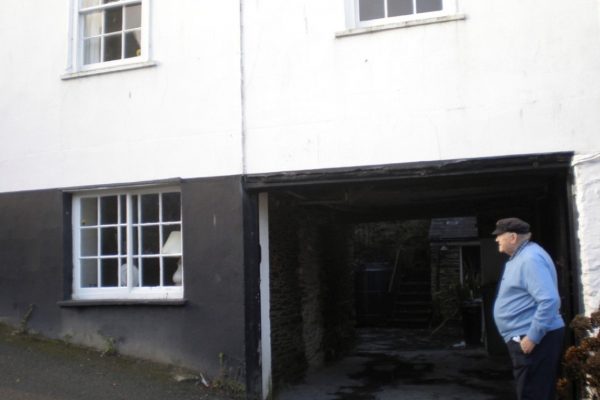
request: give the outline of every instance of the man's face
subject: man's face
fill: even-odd
[[[512,232],[507,232],[497,235],[495,240],[498,244],[498,248],[499,252],[511,255],[514,253],[516,246],[517,238],[517,234]]]

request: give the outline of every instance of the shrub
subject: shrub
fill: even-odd
[[[570,323],[570,327],[573,331],[576,339],[576,345],[569,347],[566,351],[563,360],[563,370],[564,376],[557,382],[557,389],[560,399],[573,399],[572,394],[574,390],[574,386],[581,388],[586,387],[590,400],[600,400],[600,310],[597,310],[588,317],[581,315],[576,316]]]

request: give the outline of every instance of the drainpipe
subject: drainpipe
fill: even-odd
[[[245,57],[244,50],[245,46],[244,33],[244,0],[239,0],[239,18],[240,52],[240,111],[241,127],[240,125],[241,133],[241,147],[242,169],[242,176],[245,176],[247,172],[246,157],[246,110],[245,87]]]
[[[259,256],[246,248],[248,243],[254,241],[246,235],[252,236],[251,231],[257,234],[257,226],[247,227],[245,222],[244,228],[245,275],[251,274],[245,277],[245,329],[244,339],[245,343],[245,367],[246,377],[245,381],[246,391],[246,400],[259,400],[263,397],[262,388],[262,377],[260,365],[258,348],[260,341],[260,301],[255,298],[251,293],[260,291],[259,286],[260,277],[252,275],[249,270],[254,268],[249,268],[248,257],[258,260]],[[242,172],[242,181],[247,174],[246,153],[246,106],[245,89],[244,14],[244,0],[239,0],[239,36],[240,88],[240,137]],[[244,221],[249,220],[256,223],[258,218],[250,218],[254,210],[258,211],[258,206],[252,201],[247,201],[248,197],[246,193],[242,196],[246,199],[244,209]]]

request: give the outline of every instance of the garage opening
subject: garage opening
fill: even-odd
[[[491,232],[497,219],[516,215],[532,223],[534,239],[548,250],[557,265],[565,320],[571,319],[575,308],[572,273],[568,185],[570,155],[555,154],[487,160],[475,160],[438,165],[413,165],[400,168],[326,172],[321,174],[252,177],[248,187],[268,195],[268,252],[270,361],[273,392],[288,400],[295,397],[286,390],[331,366],[339,365],[343,369],[349,359],[363,358],[362,371],[349,370],[342,374],[348,381],[340,386],[347,389],[318,389],[336,394],[336,399],[374,398],[371,392],[420,386],[420,390],[432,390],[434,381],[443,384],[462,380],[469,388],[488,395],[496,390],[504,390],[500,398],[510,398],[503,380],[511,382],[508,363],[496,371],[489,365],[505,354],[504,346],[491,319],[491,308],[504,257],[498,253]],[[409,362],[399,355],[418,351],[432,358],[415,357]],[[469,375],[488,370],[490,385]]]

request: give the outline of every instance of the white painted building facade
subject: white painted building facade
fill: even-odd
[[[85,66],[76,66],[77,39],[73,39],[77,1],[43,2],[6,2],[2,4],[1,29],[6,55],[2,68],[0,111],[2,118],[1,130],[5,143],[1,151],[2,179],[0,191],[12,191],[142,181],[168,178],[228,175],[241,173],[240,84],[239,3],[230,1],[207,5],[193,0],[177,4],[169,1],[141,1],[149,26],[144,32],[149,37],[146,57],[129,65],[126,60],[108,68],[117,70],[106,74],[102,63],[86,72]]]
[[[599,7],[596,1],[582,0],[572,4],[531,5],[456,0],[448,22],[443,22],[384,30],[354,29],[346,14],[352,1],[302,1],[286,4],[275,1],[242,2],[243,49],[240,42],[240,3],[233,2],[205,5],[190,1],[178,4],[149,0],[149,54],[140,69],[79,77],[73,64],[73,1],[49,4],[7,2],[3,6],[2,34],[7,40],[2,82],[2,132],[6,142],[2,149],[2,192],[57,187],[65,187],[181,177],[199,177],[382,164],[563,151],[592,155],[600,146],[597,131],[600,101]],[[22,24],[29,18],[46,20],[38,24]]]
[[[530,2],[461,0],[419,1],[433,10],[375,19],[379,12],[393,14],[395,1],[361,9],[361,0],[304,0],[285,2],[276,0],[220,1],[117,0],[118,3],[69,0],[48,2],[8,0],[0,4],[0,32],[4,56],[0,68],[0,197],[27,191],[57,190],[71,193],[184,180],[342,169],[376,168],[383,165],[573,152],[573,216],[582,302],[580,312],[590,312],[600,304],[600,179],[600,2],[593,0]],[[108,15],[116,6],[122,9],[121,25],[110,32]],[[104,18],[102,23],[85,19],[95,12]],[[49,332],[55,336],[68,331],[63,327]],[[138,40],[130,51],[130,36]],[[109,42],[119,34],[120,45]],[[163,354],[154,358],[172,360]],[[361,19],[360,12],[373,14]]]
[[[585,310],[588,314],[600,304],[600,285],[595,277],[600,266],[600,248],[595,245],[598,233],[595,228],[600,200],[596,178],[600,173],[597,159],[600,149],[600,6],[596,1],[530,3],[463,0],[449,3],[447,16],[428,17],[423,25],[403,21],[362,28],[348,15],[355,5],[353,1],[304,1],[287,4],[273,0],[244,3],[244,73],[246,129],[246,160],[248,173],[313,169],[566,151],[573,151],[577,156],[572,168],[576,176],[577,219]]]

